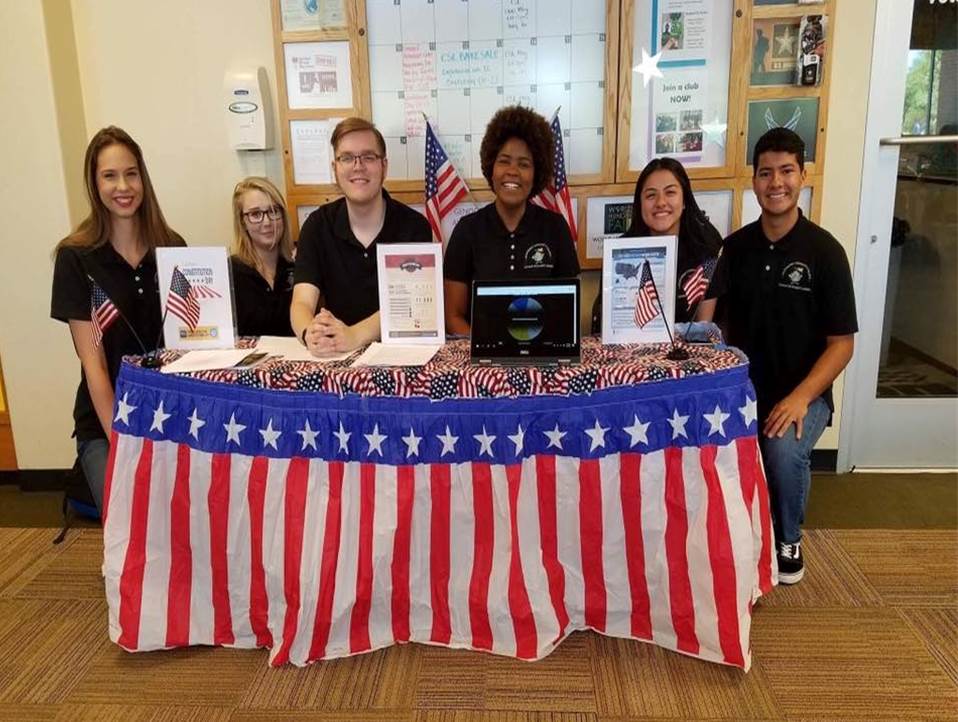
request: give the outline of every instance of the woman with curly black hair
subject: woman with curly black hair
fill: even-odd
[[[643,237],[661,235],[677,236],[677,267],[674,320],[680,323],[692,320],[695,304],[688,304],[684,290],[685,282],[698,266],[709,260],[716,258],[722,245],[722,237],[696,202],[688,175],[682,164],[673,158],[662,157],[651,160],[642,171],[636,183],[631,223],[623,237]],[[595,334],[601,332],[602,294],[601,287],[593,307],[592,329]]]
[[[575,244],[565,221],[560,215],[533,204],[528,200],[543,190],[553,176],[554,166],[551,129],[545,119],[530,109],[520,106],[509,106],[499,110],[488,124],[480,149],[480,160],[483,174],[495,195],[494,202],[462,218],[455,227],[445,253],[444,266],[445,324],[450,334],[470,334],[470,287],[474,279],[568,278],[579,275],[579,267]]]

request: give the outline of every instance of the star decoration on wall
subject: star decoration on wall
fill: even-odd
[[[721,147],[725,147],[725,136],[727,129],[727,124],[719,122],[717,114],[710,123],[704,123],[700,126],[703,133],[703,144],[713,143]]]
[[[661,51],[653,56],[650,56],[644,46],[641,50],[642,56],[642,62],[633,67],[633,72],[641,73],[643,80],[643,87],[647,87],[649,82],[653,77],[662,78],[663,76],[662,71],[657,67],[662,55]]]

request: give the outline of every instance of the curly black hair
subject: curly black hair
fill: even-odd
[[[507,141],[513,138],[519,139],[526,143],[532,155],[534,168],[534,175],[530,198],[541,192],[552,178],[554,173],[553,139],[549,124],[543,117],[531,109],[518,105],[502,107],[494,115],[487,126],[480,148],[480,160],[482,173],[492,188],[492,171],[497,156]]]

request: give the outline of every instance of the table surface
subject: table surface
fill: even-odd
[[[433,400],[507,398],[527,396],[570,396],[618,387],[701,376],[746,365],[747,361],[738,350],[723,345],[691,344],[686,346],[691,358],[683,361],[673,361],[665,358],[671,346],[666,343],[631,345],[603,345],[597,336],[581,338],[581,363],[565,366],[479,366],[470,364],[469,340],[465,339],[450,340],[425,366],[395,367],[349,367],[353,359],[320,363],[271,359],[252,369],[203,371],[189,374],[191,378],[260,389],[321,392],[342,395],[353,393],[373,397],[415,397]],[[166,363],[180,356],[183,352],[166,351],[161,356]]]

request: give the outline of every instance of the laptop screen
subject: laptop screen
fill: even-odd
[[[472,356],[474,361],[488,360],[521,362],[526,361],[574,361],[579,359],[579,279],[543,279],[518,282],[512,281],[475,281],[473,287],[472,310]]]

